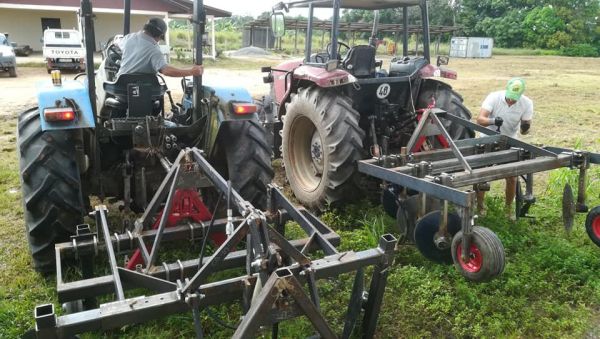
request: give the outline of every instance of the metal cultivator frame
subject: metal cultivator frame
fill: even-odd
[[[392,263],[396,239],[390,235],[382,235],[377,248],[356,252],[338,252],[339,236],[306,210],[294,207],[274,185],[269,187],[268,212],[262,212],[243,199],[217,172],[206,160],[200,150],[192,148],[180,152],[141,218],[136,221],[134,230],[121,234],[109,232],[106,206],[95,206],[94,216],[98,233],[92,232],[89,225],[80,225],[71,242],[56,244],[57,284],[58,298],[61,303],[80,302],[87,310],[56,316],[53,304],[40,305],[35,308],[36,333],[38,338],[68,337],[82,332],[111,329],[179,313],[192,311],[197,336],[201,338],[203,331],[199,313],[206,307],[241,299],[244,314],[232,337],[245,338],[254,336],[260,327],[271,326],[273,336],[277,337],[279,322],[305,314],[317,331],[324,339],[337,337],[321,312],[316,280],[356,271],[353,290],[351,294],[342,338],[351,336],[362,309],[364,313],[361,329],[362,337],[373,337],[385,288],[389,267]],[[189,222],[169,227],[167,222],[176,192],[181,189],[196,189],[212,187],[239,213],[229,213],[227,218],[213,219],[209,222]],[[171,242],[189,246],[189,241],[203,241],[200,258],[155,265],[160,244]],[[83,280],[63,282],[63,260],[70,257],[79,259]],[[144,264],[139,264],[134,271],[117,265],[117,254],[139,250]],[[221,232],[229,233],[213,254],[202,257],[207,236]],[[232,268],[245,268],[247,273],[234,278],[208,283],[208,275]],[[284,238],[286,223],[293,219],[309,237],[291,241]],[[107,255],[111,274],[103,276],[94,276],[94,258],[103,253]],[[364,269],[367,265],[374,267],[368,294],[364,292]],[[139,288],[151,291],[151,295],[132,296],[126,291]],[[113,294],[116,300],[98,305],[95,298]],[[308,257],[308,251],[320,250],[325,256],[314,260]],[[155,229],[148,229],[159,208],[164,201],[163,210],[154,222],[159,224]],[[237,247],[244,239],[246,248],[241,250]]]
[[[488,280],[502,273],[504,266],[504,251],[500,240],[489,230],[475,225],[477,191],[489,189],[488,182],[509,177],[522,177],[526,182],[526,192],[517,196],[517,217],[524,217],[535,200],[533,196],[533,173],[566,167],[579,169],[578,195],[575,203],[570,187],[566,187],[563,202],[563,215],[566,224],[572,221],[574,212],[587,212],[585,190],[587,170],[591,164],[600,164],[600,154],[549,147],[540,148],[507,136],[435,108],[425,111],[406,148],[402,149],[401,154],[387,155],[358,162],[359,172],[384,180],[388,184],[396,185],[404,192],[400,195],[406,198],[409,191],[413,191],[417,201],[416,220],[426,216],[428,197],[441,200],[440,211],[435,212],[441,217],[427,219],[437,224],[424,226],[434,230],[426,234],[429,239],[421,240],[429,243],[427,250],[450,253],[456,267],[468,279],[476,281]],[[449,148],[420,152],[412,152],[422,137],[442,135],[449,143]],[[442,121],[449,120],[456,126],[481,132],[487,136],[460,140],[452,140]],[[449,202],[456,207],[458,213],[452,219],[448,207]],[[467,186],[469,190],[459,190]],[[417,221],[416,229],[420,228]]]

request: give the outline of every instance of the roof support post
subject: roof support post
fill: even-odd
[[[408,52],[409,48],[408,44],[409,42],[408,21],[408,9],[407,7],[403,7],[403,56],[408,56]]]
[[[424,58],[431,62],[430,47],[429,21],[427,2],[426,0],[422,0],[420,5],[422,14],[423,36]]]
[[[305,61],[308,62],[310,61],[310,57],[312,48],[312,39],[313,27],[312,29],[314,13],[314,8],[312,3],[310,3],[309,6],[309,10],[307,26],[305,48],[306,46],[305,55]]]

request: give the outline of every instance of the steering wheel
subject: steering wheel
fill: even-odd
[[[346,49],[346,53],[351,49],[350,46],[343,42],[339,41],[336,43],[338,44],[337,53],[337,58],[340,59],[341,59],[341,47],[345,47]],[[328,55],[331,55],[331,43],[328,43],[326,48]]]

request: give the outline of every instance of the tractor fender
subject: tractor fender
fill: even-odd
[[[253,99],[249,92],[244,88],[231,86],[204,86],[205,97],[208,98],[210,111],[209,120],[206,125],[206,142],[203,149],[209,154],[212,154],[215,144],[224,125],[231,121],[239,121],[257,119],[258,117],[256,112],[240,114],[234,113],[233,104],[247,103],[253,105]]]
[[[358,81],[353,75],[346,71],[341,69],[337,69],[329,71],[324,68],[316,67],[308,65],[302,65],[293,70],[293,79],[296,83],[300,83],[300,87],[308,87],[313,85],[320,88],[329,88],[346,86]],[[291,94],[296,93],[297,87],[290,85],[279,104],[278,117],[280,117],[285,114],[285,103],[289,101]]]
[[[61,85],[53,85],[51,79],[37,83],[37,97],[42,131],[91,128],[95,128],[95,121],[93,112],[89,97],[89,91],[86,85],[81,82],[73,80],[69,80],[63,81]],[[69,121],[59,121],[51,122],[46,120],[44,113],[47,110],[56,109],[63,107],[71,107],[75,113],[74,119]]]

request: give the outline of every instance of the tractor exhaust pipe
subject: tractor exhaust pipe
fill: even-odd
[[[369,45],[373,47],[377,48],[377,38],[379,22],[380,15],[379,10],[375,10],[374,13],[374,20],[373,24],[371,37],[369,39]]]
[[[94,117],[97,117],[96,94],[95,96],[96,89],[95,85],[94,62],[95,40],[92,5],[90,0],[81,0],[79,13],[82,25],[84,36],[84,40],[86,51],[86,72],[88,87],[89,97]]]
[[[131,7],[131,0],[124,0],[124,25],[123,34],[124,36],[130,33],[130,27]]]
[[[206,15],[203,4],[203,0],[198,0],[194,1],[193,10],[193,17],[192,21],[194,34],[194,49],[195,53],[194,58],[195,65],[203,65],[203,38],[205,30]],[[202,100],[204,96],[202,84],[202,76],[193,76],[193,113],[197,119],[201,114]]]

